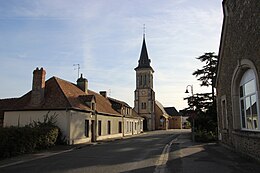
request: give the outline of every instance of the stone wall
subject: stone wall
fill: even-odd
[[[260,46],[260,12],[259,14],[260,5],[259,0],[224,0],[223,3],[224,17],[221,40],[217,78],[217,106],[219,126],[219,131],[221,134],[221,141],[240,152],[247,154],[255,158],[260,159],[260,131],[257,132],[243,131],[239,129],[240,125],[239,118],[236,112],[239,111],[239,104],[235,106],[234,97],[232,94],[232,84],[233,78],[237,69],[240,68],[241,62],[246,59],[252,62],[258,77],[258,84],[260,80]],[[222,128],[222,114],[221,99],[224,95],[226,99],[226,104],[228,124],[228,130]],[[258,88],[258,96],[260,88]]]
[[[248,155],[259,160],[260,160],[260,139],[258,134],[256,133],[249,133],[238,131],[240,132],[233,132],[233,144],[236,150],[246,155]]]

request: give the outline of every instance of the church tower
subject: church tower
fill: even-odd
[[[139,62],[138,60],[138,65],[135,69],[136,73],[136,82],[135,99],[134,108],[137,113],[144,118],[144,130],[155,130],[155,93],[153,90],[153,75],[154,71],[152,67],[150,65],[151,60],[149,59],[145,40],[145,36],[144,34],[141,52]]]

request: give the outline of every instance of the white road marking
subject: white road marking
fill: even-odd
[[[154,173],[165,173],[166,169],[166,164],[169,158],[169,154],[172,143],[177,141],[177,138],[173,139],[170,143],[166,144],[166,146],[165,146],[162,153],[157,161],[155,165],[156,165],[156,167],[154,171]]]

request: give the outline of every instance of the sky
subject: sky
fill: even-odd
[[[210,92],[210,88],[200,87],[199,82],[192,74],[195,70],[201,68],[204,64],[195,58],[207,52],[214,52],[218,54],[223,16],[221,4],[221,0],[118,0],[0,0],[0,98],[20,97],[32,89],[32,72],[37,67],[43,67],[46,71],[46,80],[54,76],[75,83],[78,77],[77,66],[72,65],[80,63],[80,73],[89,80],[89,89],[96,91],[107,91],[109,96],[124,101],[133,106],[134,102],[135,78],[134,68],[138,66],[144,31],[143,27],[145,23],[145,36],[148,53],[154,71],[154,89],[156,99],[166,107],[173,106],[178,110],[187,107],[187,103],[183,98],[190,95],[184,93],[187,85],[193,85],[194,93]]]

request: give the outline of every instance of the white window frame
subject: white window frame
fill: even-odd
[[[260,121],[259,104],[258,96],[257,92],[256,77],[254,71],[251,69],[249,69],[245,71],[240,81],[239,90],[239,94],[241,86],[243,91],[243,97],[239,96],[239,100],[240,116],[240,125],[242,130],[249,131],[260,131]],[[246,99],[249,98],[250,100],[250,107],[252,106],[251,99],[252,96],[255,96],[256,102],[257,120],[257,128],[255,128],[253,127],[254,125],[252,121],[252,128],[249,128],[247,124],[246,106]],[[252,82],[253,82],[254,87],[254,91],[250,93],[245,93],[245,85],[251,82]],[[243,101],[243,106],[244,110],[243,111],[241,106],[241,101]],[[250,108],[251,118],[252,116],[252,111]],[[243,120],[245,124],[245,127],[243,127]],[[243,119],[242,110],[244,114],[244,118]]]

